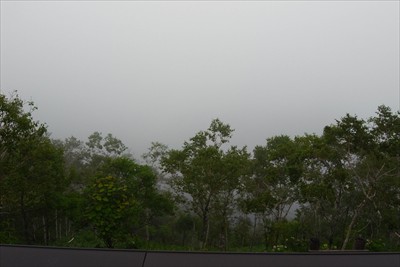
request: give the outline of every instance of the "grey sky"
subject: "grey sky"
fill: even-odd
[[[159,141],[176,148],[198,131],[206,129],[213,118],[219,118],[236,129],[233,144],[246,145],[251,149],[256,145],[263,145],[266,138],[279,134],[300,135],[304,133],[321,133],[323,127],[348,112],[365,118],[373,115],[378,105],[385,104],[395,110],[399,110],[399,1],[284,1],[255,1],[251,2],[229,1],[124,1],[118,2],[98,1],[1,1],[1,89],[3,93],[18,90],[21,98],[33,100],[39,108],[35,117],[48,124],[54,138],[64,138],[73,135],[83,140],[93,131],[111,132],[129,146],[136,158],[146,151],[152,141]]]

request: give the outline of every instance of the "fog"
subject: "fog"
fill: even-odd
[[[198,131],[206,129],[213,118],[219,118],[236,129],[231,144],[252,148],[256,145],[264,145],[266,138],[281,134],[293,136],[308,133],[321,133],[324,127],[348,113],[364,118],[372,116],[379,105],[384,104],[395,110],[400,110],[399,73],[399,1],[249,1],[81,1],[1,1],[1,92],[8,94],[16,89],[23,99],[33,100],[39,108],[34,118],[47,123],[53,138],[65,138],[73,135],[83,140],[94,131],[113,134],[127,145],[136,158],[146,151],[152,141],[159,141],[177,149]]]

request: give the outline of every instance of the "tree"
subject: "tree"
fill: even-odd
[[[150,166],[157,177],[157,184],[160,189],[169,189],[169,186],[167,182],[167,179],[162,171],[161,161],[163,157],[165,157],[168,151],[168,146],[159,142],[153,142],[152,141],[151,146],[148,150],[148,152],[143,154],[142,157],[145,161],[148,166]]]
[[[0,217],[2,221],[14,222],[15,227],[22,236],[18,237],[28,244],[40,242],[47,245],[50,239],[51,220],[57,207],[59,195],[65,187],[63,168],[62,151],[53,144],[48,138],[45,125],[33,120],[32,113],[36,108],[32,102],[27,103],[28,111],[25,111],[25,103],[16,94],[8,98],[0,94],[0,152],[1,158],[0,165],[0,181],[2,213],[7,215]],[[39,235],[39,230],[44,234]]]
[[[162,160],[161,164],[165,172],[171,175],[171,184],[176,194],[190,203],[190,211],[198,215],[202,222],[202,228],[200,236],[200,248],[206,248],[208,243],[210,226],[210,217],[213,211],[220,212],[225,218],[228,214],[228,205],[227,201],[231,200],[237,188],[239,178],[243,173],[243,168],[244,162],[249,158],[245,148],[239,149],[232,147],[226,151],[222,146],[230,141],[233,130],[229,125],[223,123],[218,119],[214,119],[207,131],[199,131],[189,142],[185,142],[181,150],[170,150]]]
[[[325,128],[324,133],[327,137],[330,144],[336,147],[341,153],[344,166],[348,173],[352,197],[350,204],[352,204],[349,214],[350,218],[349,223],[347,224],[345,237],[342,245],[342,249],[346,248],[354,228],[357,224],[362,213],[366,210],[368,205],[376,205],[376,198],[379,186],[384,181],[386,177],[394,174],[394,169],[388,169],[385,167],[387,163],[386,157],[381,154],[378,148],[379,146],[376,142],[377,138],[374,137],[374,131],[368,126],[364,120],[360,120],[354,117],[348,115],[339,121],[338,120],[336,125]],[[378,208],[375,212],[380,212]],[[387,151],[380,151],[386,153]],[[374,121],[372,118],[370,121]]]
[[[121,224],[121,220],[126,219],[128,206],[133,204],[133,198],[129,197],[127,185],[115,177],[111,176],[104,177],[100,177],[93,181],[93,182],[88,189],[88,218],[95,229],[97,234],[104,242],[108,248],[114,248],[114,243],[116,238],[123,234]]]
[[[130,157],[129,153],[125,155],[123,154],[128,148],[122,143],[123,142],[109,133],[103,138],[102,133],[98,132],[94,132],[88,137],[88,141],[85,144],[85,156],[86,156],[85,160],[86,166],[90,169],[88,170],[94,171],[98,168],[109,158],[114,158],[120,156]]]
[[[332,249],[339,246],[337,238],[342,236],[344,224],[347,219],[347,204],[352,196],[348,192],[354,187],[349,179],[348,174],[342,163],[342,158],[337,149],[328,145],[324,137],[313,135],[305,135],[307,136],[295,138],[299,148],[299,158],[302,162],[302,174],[298,184],[300,209],[298,213],[298,219],[301,223],[306,225],[306,236],[318,239],[327,239],[329,248]]]
[[[102,167],[98,170],[97,174],[92,180],[87,190],[88,216],[89,221],[96,231],[99,236],[105,243],[107,247],[113,247],[116,241],[125,241],[129,237],[134,238],[140,229],[144,228],[146,232],[146,241],[149,241],[149,234],[148,230],[152,217],[172,211],[172,206],[168,198],[164,195],[158,192],[156,188],[156,177],[153,172],[148,166],[144,166],[137,164],[131,159],[124,157],[117,157],[115,158],[109,158]]]
[[[246,191],[244,198],[247,211],[256,213],[262,218],[264,225],[264,235],[266,248],[270,240],[277,246],[280,236],[279,231],[274,231],[274,237],[272,241],[270,237],[271,228],[285,220],[288,214],[296,200],[297,194],[297,182],[300,176],[299,162],[296,157],[296,143],[287,136],[277,136],[267,139],[267,146],[258,146],[254,149],[253,174],[250,178],[245,181]]]
[[[153,168],[158,171],[161,170],[160,162],[163,156],[164,157],[165,156],[168,150],[168,146],[159,142],[151,142],[151,146],[148,150],[148,152],[143,154],[142,156],[145,160],[147,164]]]
[[[383,105],[378,107],[375,117],[371,117],[368,122],[370,123],[371,127],[370,131],[374,137],[374,141],[377,145],[377,151],[380,156],[379,158],[385,162],[385,169],[390,171],[391,175],[387,177],[382,181],[385,186],[381,193],[385,192],[378,198],[383,200],[384,208],[380,211],[387,214],[387,220],[381,220],[388,223],[385,227],[388,227],[388,231],[392,233],[400,239],[400,224],[393,223],[393,220],[388,218],[395,218],[399,219],[400,209],[400,111],[394,112],[388,107]]]
[[[349,241],[363,234],[373,236],[373,232],[366,230],[378,227],[383,221],[382,211],[390,209],[395,213],[396,201],[398,201],[398,163],[394,147],[397,143],[398,115],[392,114],[387,107],[378,107],[378,116],[368,119],[369,124],[364,120],[348,114],[333,125],[325,127],[322,137],[307,140],[303,139],[303,145],[308,148],[303,151],[310,151],[305,154],[303,172],[301,183],[302,214],[310,213],[315,215],[314,229],[319,229],[319,232],[329,232],[329,243],[331,247],[335,243],[342,249],[348,248]]]

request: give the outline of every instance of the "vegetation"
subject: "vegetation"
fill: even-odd
[[[400,113],[391,111],[389,107],[379,106],[375,116],[365,120],[348,114],[334,123],[325,127],[321,135],[309,134],[292,138],[284,135],[271,137],[252,151],[230,145],[233,129],[218,119],[213,120],[207,130],[198,132],[179,149],[169,149],[167,145],[155,141],[143,157],[148,164],[140,164],[126,152],[127,148],[119,139],[110,134],[95,132],[84,142],[72,136],[62,141],[51,139],[44,124],[34,120],[32,114],[36,108],[32,102],[24,102],[16,93],[11,96],[0,95],[0,243],[51,245],[77,247],[92,247],[227,251],[308,251],[310,247],[322,249],[341,249],[364,248],[374,251],[400,251]]]

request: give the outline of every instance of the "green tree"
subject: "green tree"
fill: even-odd
[[[127,148],[123,143],[123,142],[109,133],[103,138],[102,133],[98,132],[93,132],[88,138],[88,140],[85,144],[85,160],[86,166],[91,172],[95,172],[108,158],[113,158],[121,156],[130,157],[130,154],[123,155]]]
[[[152,167],[156,170],[158,171],[162,168],[160,165],[161,158],[165,156],[168,150],[168,146],[159,142],[153,142],[152,141],[151,146],[148,150],[148,152],[143,154],[142,156],[145,160],[148,165]]]
[[[328,145],[325,138],[314,135],[307,135],[305,136],[296,138],[299,148],[299,158],[303,161],[302,175],[298,185],[300,194],[299,198],[300,208],[298,215],[298,219],[302,224],[307,225],[304,235],[315,238],[328,240],[329,248],[340,246],[337,239],[342,237],[344,224],[347,220],[348,202],[351,197],[350,192],[354,186],[349,179],[347,170],[344,168],[341,155],[336,148]]]
[[[384,222],[383,212],[392,214],[396,214],[398,199],[398,159],[396,153],[397,135],[398,115],[392,114],[388,108],[382,106],[378,108],[377,117],[373,117],[366,121],[353,116],[347,115],[333,125],[325,127],[322,138],[302,139],[304,155],[304,164],[301,185],[301,202],[304,204],[301,211],[305,215],[313,214],[314,220],[314,226],[309,228],[318,230],[317,236],[322,232],[329,232],[329,241],[330,247],[335,243],[337,247],[344,249],[348,248],[350,240],[355,239],[358,235],[372,236],[376,235],[376,231]]]
[[[224,217],[228,216],[228,212],[229,205],[226,201],[233,196],[238,185],[239,178],[243,173],[244,162],[249,158],[245,148],[241,149],[234,147],[224,150],[223,145],[228,143],[231,137],[233,130],[228,124],[224,124],[220,120],[214,119],[207,131],[199,131],[189,142],[185,142],[181,150],[170,150],[162,160],[162,165],[165,172],[171,175],[171,185],[177,195],[188,202],[190,211],[198,215],[202,223],[202,229],[200,234],[201,248],[206,248],[209,240],[210,218],[213,212],[220,212]],[[223,219],[224,229],[226,228],[227,219]]]
[[[300,177],[299,161],[296,157],[296,144],[289,136],[278,136],[267,139],[267,146],[258,146],[254,149],[253,174],[250,178],[245,181],[246,188],[244,197],[247,211],[252,212],[258,215],[262,218],[264,226],[264,236],[266,248],[270,245],[278,245],[280,237],[280,230],[274,226],[285,220],[291,208],[297,199],[297,182]],[[275,229],[272,236],[272,228],[276,228]]]
[[[354,229],[360,221],[360,217],[367,209],[368,205],[375,205],[377,209],[376,212],[380,212],[376,204],[378,189],[387,177],[394,174],[394,169],[388,169],[385,167],[387,163],[385,156],[379,153],[378,145],[375,140],[373,132],[366,122],[355,117],[347,116],[338,121],[336,125],[325,128],[324,133],[327,137],[329,144],[339,150],[342,157],[342,162],[348,174],[349,188],[351,191],[352,198],[349,197],[348,208],[350,208],[349,217],[349,221],[346,226],[345,235],[341,248],[345,250],[350,238],[354,234]],[[385,155],[387,151],[382,151]]]
[[[128,186],[120,180],[112,176],[98,177],[88,188],[89,201],[88,202],[88,219],[94,227],[97,234],[104,242],[108,248],[113,248],[116,238],[124,234],[122,231],[121,220],[125,218],[127,214],[128,205],[133,205],[133,199],[128,196]]]
[[[32,113],[36,108],[32,102],[26,103],[16,95],[9,97],[0,94],[0,152],[1,158],[0,165],[0,181],[1,197],[0,201],[2,209],[1,224],[13,224],[18,234],[17,240],[27,244],[38,243],[47,244],[50,240],[50,232],[54,230],[53,217],[58,205],[58,199],[66,185],[64,180],[62,150],[58,149],[48,138],[45,125],[33,120]],[[28,111],[25,111],[25,103],[28,107]]]
[[[150,238],[149,227],[154,216],[158,216],[165,213],[171,212],[173,207],[167,196],[159,192],[156,187],[156,177],[150,167],[137,164],[131,159],[124,157],[117,157],[115,158],[109,158],[102,167],[98,170],[97,174],[93,179],[87,191],[87,196],[89,209],[88,214],[89,221],[108,247],[113,247],[116,241],[126,241],[127,236],[133,238],[137,237],[141,229],[145,229],[145,238],[148,243]]]

